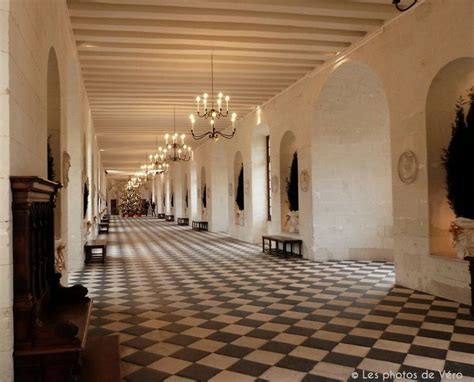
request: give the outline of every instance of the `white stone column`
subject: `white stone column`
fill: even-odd
[[[176,163],[174,167],[173,175],[174,195],[174,211],[175,219],[179,218],[184,217],[183,186],[183,178],[182,174],[184,163]]]
[[[167,215],[171,214],[171,207],[170,180],[170,173],[169,173],[165,175],[165,198],[166,202],[165,209],[165,214]]]
[[[190,212],[189,217],[190,215],[191,220],[199,220],[199,215],[198,207],[199,209],[198,200],[199,196],[198,195],[198,184],[197,169],[196,162],[192,162],[190,166],[189,171],[190,175],[189,176],[190,182],[189,191],[190,189],[189,198]]]
[[[63,213],[67,211],[67,252],[66,266],[68,272],[81,269],[83,265],[83,233],[82,229],[83,213],[82,209],[83,201],[83,191],[82,174],[83,154],[82,149],[83,145],[82,122],[81,106],[83,101],[82,94],[79,90],[79,79],[76,65],[71,70],[69,81],[68,94],[68,112],[67,133],[68,137],[67,152],[70,158],[70,166],[68,176],[69,181],[63,192],[67,193],[67,208],[63,209]]]
[[[216,232],[227,232],[228,228],[228,204],[229,200],[228,195],[228,186],[226,181],[227,177],[227,168],[225,159],[225,146],[222,144],[212,146],[211,165],[207,167],[210,169],[206,175],[209,190],[207,190],[208,198],[207,214],[209,222],[209,230]]]
[[[9,1],[0,1],[0,192],[3,196],[0,201],[0,334],[0,377],[0,381],[13,381],[13,361],[12,357],[13,345],[13,317],[12,310],[13,300],[12,296],[13,280],[11,236],[11,197],[9,175],[10,177],[10,131],[9,104],[10,100],[9,89],[9,46],[8,42],[9,30]]]

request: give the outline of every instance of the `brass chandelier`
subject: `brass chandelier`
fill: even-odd
[[[162,148],[158,146],[158,138],[156,138],[156,150],[154,155],[152,154],[149,155],[149,163],[141,166],[141,170],[147,174],[149,173],[153,173],[153,175],[157,173],[162,173],[167,172],[169,168],[169,164],[165,160],[165,154]]]
[[[236,113],[232,113],[231,117],[232,127],[232,133],[225,133],[221,130],[217,130],[215,126],[215,120],[229,116],[229,102],[230,98],[228,95],[224,96],[223,92],[218,92],[217,105],[215,109],[214,104],[214,92],[213,69],[213,54],[211,54],[211,97],[206,93],[202,94],[202,99],[200,96],[196,97],[197,107],[196,113],[199,118],[210,119],[211,130],[200,134],[195,134],[194,127],[196,120],[193,113],[190,115],[190,119],[192,127],[191,130],[193,139],[198,140],[207,137],[216,141],[219,137],[230,139],[235,135],[235,129]],[[201,100],[203,109],[201,111]],[[225,110],[223,104],[225,101]]]
[[[174,134],[170,136],[169,134],[165,134],[165,139],[166,149],[158,148],[159,152],[159,156],[163,162],[167,163],[171,162],[184,161],[188,161],[192,159],[193,153],[191,147],[185,144],[185,134],[183,134],[179,137],[176,131],[176,119],[175,106],[173,109],[173,116]],[[178,137],[180,139],[180,143],[178,143]]]

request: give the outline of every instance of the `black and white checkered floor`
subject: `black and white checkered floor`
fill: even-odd
[[[442,381],[455,380],[474,381],[474,320],[468,316],[468,308],[447,300],[394,285],[393,265],[379,262],[311,262],[303,260],[287,260],[262,254],[259,247],[233,240],[225,235],[193,231],[189,228],[151,218],[112,219],[108,242],[107,264],[91,264],[82,271],[70,275],[70,283],[84,283],[94,301],[90,335],[120,334],[122,371],[126,381],[277,381],[325,381],[368,380],[403,381],[413,380]]]

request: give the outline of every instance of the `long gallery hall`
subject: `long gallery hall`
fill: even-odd
[[[465,0],[0,0],[0,195],[0,382],[177,382],[181,381],[262,382],[410,382],[474,382],[474,30],[474,1]]]

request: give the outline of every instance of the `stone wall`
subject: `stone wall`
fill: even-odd
[[[453,1],[427,0],[395,19],[332,62],[318,69],[263,105],[238,120],[236,137],[229,141],[208,142],[194,150],[198,165],[190,164],[191,180],[212,152],[220,151],[223,155],[208,163],[206,176],[216,176],[211,166],[225,158],[226,164],[217,175],[232,183],[235,152],[241,152],[252,197],[263,202],[261,183],[252,173],[262,174],[262,163],[252,159],[256,132],[265,125],[270,131],[272,174],[278,177],[281,188],[279,144],[285,131],[292,131],[296,138],[300,172],[306,168],[311,176],[309,191],[300,191],[300,237],[304,242],[305,257],[315,260],[359,259],[364,260],[395,259],[397,283],[462,302],[469,303],[469,278],[465,262],[430,255],[426,122],[427,95],[433,80],[441,69],[451,61],[464,57],[474,57],[472,27],[472,3],[468,0]],[[227,200],[220,200],[219,208],[228,211],[228,232],[234,237],[251,242],[257,242],[262,232],[281,233],[281,192],[272,193],[273,217],[271,222],[262,223],[253,211],[254,202],[245,207],[245,226],[236,225],[234,214],[234,196],[227,191]],[[414,183],[407,185],[398,178],[398,162],[400,155],[407,150],[414,151],[418,161],[418,174]],[[337,75],[350,67],[363,69],[368,75],[351,75],[337,84]],[[343,103],[337,104],[337,92],[351,95]],[[331,96],[325,102],[325,94],[328,90]],[[374,115],[366,114],[372,107]],[[328,112],[322,118],[321,110]],[[439,126],[448,130],[451,126]]]
[[[85,222],[82,209],[84,180],[88,177],[92,185],[89,201],[89,217],[97,216],[97,196],[101,192],[103,173],[94,130],[69,19],[66,2],[54,0],[0,0],[0,9],[0,185],[2,198],[0,208],[0,333],[0,381],[13,381],[13,362],[12,357],[13,343],[12,300],[11,203],[9,176],[18,175],[47,177],[47,152],[48,120],[48,104],[58,114],[54,128],[57,134],[55,166],[57,173],[57,180],[64,184],[60,199],[60,231],[58,235],[66,246],[66,268],[62,282],[67,284],[67,272],[82,267]],[[51,53],[57,61],[57,78],[55,82],[58,98],[53,104],[48,89],[48,59]]]

